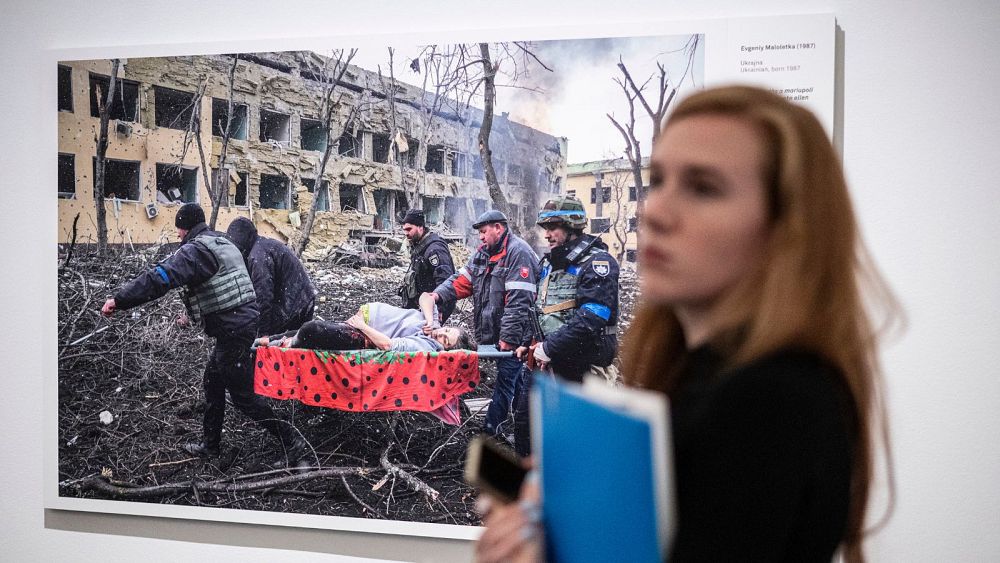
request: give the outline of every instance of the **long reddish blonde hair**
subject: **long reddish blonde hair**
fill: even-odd
[[[762,172],[770,211],[769,237],[761,266],[719,301],[720,322],[713,344],[724,350],[732,365],[741,365],[793,344],[817,352],[839,368],[855,407],[858,433],[853,460],[848,527],[840,549],[848,562],[864,561],[862,546],[866,511],[873,474],[876,435],[889,453],[877,357],[877,333],[865,305],[883,305],[888,319],[896,318],[897,304],[869,260],[860,238],[840,161],[824,129],[811,112],[768,91],[749,87],[726,87],[699,92],[685,99],[675,108],[664,128],[691,116],[722,115],[744,120],[757,130],[766,155]],[[670,306],[641,302],[623,342],[622,361],[626,384],[672,393],[687,353],[681,326]]]

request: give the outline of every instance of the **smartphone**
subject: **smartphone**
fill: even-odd
[[[498,498],[504,502],[514,502],[518,497],[521,486],[527,472],[516,455],[502,446],[494,439],[484,434],[473,438],[469,445],[465,467],[465,480],[470,484]]]

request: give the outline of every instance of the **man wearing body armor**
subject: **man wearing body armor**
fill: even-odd
[[[402,227],[410,247],[410,264],[399,292],[403,308],[419,310],[419,299],[421,294],[431,292],[452,275],[456,270],[446,242],[437,234],[432,232],[426,227],[424,211],[417,209],[410,209],[404,217]],[[440,322],[444,323],[454,311],[455,303],[451,302],[439,305]]]
[[[183,446],[190,454],[211,456],[219,453],[228,390],[234,406],[281,440],[285,448],[288,464],[302,467],[309,464],[301,459],[307,446],[292,426],[286,422],[278,420],[269,405],[253,391],[253,368],[250,347],[254,339],[258,314],[254,288],[239,249],[221,233],[207,229],[203,210],[198,204],[188,203],[181,207],[176,216],[175,225],[182,240],[179,249],[165,260],[121,287],[102,307],[102,315],[111,316],[115,311],[129,309],[161,297],[173,288],[181,288],[181,297],[186,307],[189,322],[199,326],[216,341],[203,376],[206,404],[203,423],[204,436],[201,442],[190,443]]]
[[[597,237],[583,233],[587,220],[582,202],[573,197],[558,197],[548,201],[539,212],[537,224],[543,228],[551,251],[540,261],[536,309],[538,320],[538,343],[518,349],[518,356],[524,358],[529,356],[540,369],[548,368],[558,376],[571,381],[581,381],[585,373],[593,372],[605,375],[616,354],[619,295],[619,264],[607,251],[607,246]],[[531,379],[531,370],[522,370],[515,402],[515,448],[520,455],[527,455],[530,450],[528,424],[528,395]]]

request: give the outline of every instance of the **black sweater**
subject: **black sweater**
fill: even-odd
[[[837,369],[814,353],[788,349],[727,372],[720,357],[705,346],[691,352],[672,402],[672,415],[679,524],[670,562],[707,561],[783,561],[792,562],[829,561],[845,533],[849,499],[851,454],[855,436],[853,407]]]

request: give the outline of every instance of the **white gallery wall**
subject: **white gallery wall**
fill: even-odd
[[[908,330],[884,350],[898,495],[891,521],[869,544],[873,561],[1000,561],[1000,270],[1000,57],[1000,7],[995,0],[936,1],[786,0],[680,2],[675,0],[521,0],[263,1],[221,2],[65,1],[5,2],[0,19],[0,125],[0,265],[0,330],[5,356],[0,373],[0,515],[0,540],[6,561],[186,561],[340,561],[360,557],[422,561],[468,560],[472,549],[466,542],[137,517],[44,511],[42,491],[44,417],[41,409],[43,380],[56,370],[56,202],[54,185],[56,116],[53,66],[46,49],[313,37],[500,28],[833,12],[842,31],[842,151],[866,241],[907,311]]]

